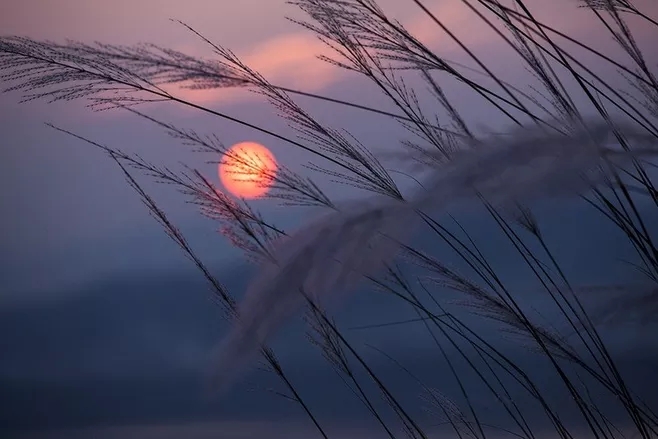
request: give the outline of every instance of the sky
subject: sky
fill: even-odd
[[[44,126],[46,121],[113,147],[141,155],[161,165],[188,162],[216,181],[213,165],[205,162],[218,159],[189,151],[149,123],[119,111],[92,113],[80,102],[47,104],[39,101],[21,104],[17,92],[0,94],[0,169],[2,230],[0,234],[0,376],[1,402],[12,409],[0,416],[0,433],[5,425],[16,438],[86,437],[91,428],[95,437],[208,437],[219,429],[228,437],[253,437],[263,431],[306,437],[308,424],[296,408],[282,406],[280,398],[261,390],[251,393],[246,379],[225,399],[203,399],[203,373],[212,361],[212,349],[227,328],[195,269],[152,219],[117,168],[102,152]],[[280,0],[190,1],[156,0],[97,2],[78,0],[26,0],[3,4],[0,19],[1,34],[59,41],[71,40],[125,44],[148,42],[199,56],[212,57],[212,52],[196,37],[169,18],[182,20],[218,44],[229,48],[273,83],[390,110],[390,104],[367,81],[316,60],[316,55],[329,53],[320,41],[284,17],[303,18],[298,9]],[[578,203],[562,204],[559,214],[550,202],[540,207],[549,235],[555,236],[556,254],[564,260],[571,276],[583,283],[614,282],[634,276],[609,256],[633,258],[631,251],[609,225]],[[364,414],[342,400],[331,392],[340,381],[304,340],[302,325],[297,321],[273,342],[337,437],[367,437],[371,430],[358,424]],[[222,281],[239,297],[254,272],[242,255],[217,233],[216,227],[174,190],[142,180]],[[457,0],[427,0],[428,6],[496,71],[515,84],[532,80],[504,46]],[[297,168],[312,157],[264,134],[172,104],[149,106],[149,115],[216,135],[226,144],[256,140],[271,149],[279,162]],[[407,133],[379,116],[300,97],[300,102],[321,120],[350,131],[376,153],[396,148]],[[287,135],[292,132],[270,107],[255,95],[233,90],[177,91],[182,97]],[[570,0],[555,2],[529,1],[536,14],[552,25],[618,56],[609,38],[585,10],[575,8]],[[472,66],[473,62],[408,0],[380,0],[378,4],[446,58]],[[413,317],[410,309],[403,312],[392,302],[366,290],[336,314],[347,327]],[[644,329],[628,328],[614,343],[621,351],[624,365],[640,383],[658,363],[658,351],[645,349],[652,339]],[[421,342],[409,342],[417,329],[399,329],[370,333],[370,339],[353,332],[355,341],[375,340],[416,365],[420,374],[433,377],[432,363]],[[464,217],[513,284],[523,286],[524,277],[516,272],[514,255],[492,236],[493,227],[478,212]],[[494,130],[504,129],[502,117],[456,86],[446,92],[476,125]],[[282,208],[270,200],[257,200],[254,205],[277,224],[289,228],[300,224],[309,215],[297,209]],[[365,195],[325,181],[329,195],[341,199]],[[657,30],[638,24],[636,38],[646,46]],[[257,388],[271,386],[272,376],[253,373]],[[404,380],[391,380],[404,396],[415,397]],[[647,0],[636,3],[657,17],[656,5]],[[389,362],[375,356],[373,362],[393,375]],[[449,380],[441,377],[434,385],[451,386]],[[615,70],[599,65],[604,75]],[[636,340],[630,346],[624,337]]]

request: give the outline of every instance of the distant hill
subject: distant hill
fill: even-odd
[[[142,276],[122,276],[98,281],[52,300],[0,309],[0,412],[0,437],[3,430],[157,421],[163,419],[238,418],[303,416],[298,407],[262,389],[278,386],[271,374],[255,373],[248,375],[230,394],[220,400],[208,398],[205,373],[212,365],[211,351],[227,327],[202,276],[189,268],[179,272],[147,273]],[[418,317],[412,308],[364,283],[334,310],[339,326],[402,397],[416,399],[420,393],[414,383],[403,377],[391,361],[363,345],[367,343],[386,349],[430,384],[448,394],[457,393],[448,368],[434,349],[422,324],[397,325],[373,330],[353,330],[354,326],[391,322]],[[326,416],[351,418],[368,416],[317,352],[305,340],[305,327],[296,319],[274,338],[273,344],[283,364],[315,409]],[[569,261],[565,269],[584,279],[595,277],[600,269],[602,279],[619,276],[599,264],[613,257],[600,250],[622,252],[623,240],[615,237],[602,221],[584,229],[574,222],[585,217],[577,210],[552,217],[546,226],[548,236],[562,233],[568,240],[557,244],[556,253]],[[658,404],[658,383],[652,378],[658,368],[658,347],[641,342],[652,337],[645,329],[616,331],[619,341],[614,348],[622,370],[628,372],[629,381],[649,397],[648,403]],[[524,285],[513,251],[503,249],[504,242],[494,236],[494,227],[473,216],[466,224],[512,285]],[[236,297],[242,294],[255,268],[240,263],[219,271],[218,278]],[[516,357],[538,375],[551,376],[535,355],[515,346],[496,331],[487,334],[517,351]],[[464,267],[435,236],[423,233],[415,238],[417,244],[445,257],[442,262]],[[579,254],[593,254],[592,259],[581,261]],[[533,303],[535,292],[522,290]],[[603,232],[609,239],[605,242],[596,241]],[[567,224],[561,232],[559,220]]]

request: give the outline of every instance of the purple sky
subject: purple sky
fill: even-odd
[[[36,308],[34,318],[68,312],[69,298],[94,300],[94,292],[114,291],[107,284],[130,290],[130,284],[168,282],[169,276],[190,271],[190,264],[149,215],[112,161],[97,150],[42,125],[47,121],[109,146],[142,155],[157,164],[170,165],[181,161],[198,168],[217,181],[214,166],[203,163],[216,158],[188,152],[156,127],[121,112],[91,113],[79,102],[47,105],[41,101],[18,105],[19,93],[0,94],[0,172],[2,229],[0,233],[0,309]],[[20,35],[37,39],[95,41],[128,45],[146,41],[199,56],[213,55],[202,42],[168,18],[182,19],[215,42],[229,48],[273,83],[391,110],[391,106],[368,82],[316,60],[315,55],[329,52],[309,33],[285,20],[285,16],[304,18],[282,0],[120,0],[104,2],[81,0],[21,0],[2,7],[0,30],[5,35]],[[141,178],[205,260],[239,288],[244,288],[243,256],[226,242],[184,197],[168,187],[156,186]],[[512,53],[457,0],[426,0],[426,4],[496,72],[517,85],[533,81]],[[183,127],[216,134],[227,145],[251,139],[270,147],[279,162],[297,169],[313,157],[283,142],[231,123],[172,104],[160,104],[143,108],[146,113]],[[401,127],[385,118],[308,99],[299,99],[305,108],[333,127],[345,127],[375,152],[395,149],[407,134]],[[551,220],[548,234],[571,236],[555,246],[575,274],[588,278],[598,275],[593,268],[607,252],[598,252],[601,221],[582,233],[576,231],[584,215],[576,209]],[[179,96],[289,136],[291,131],[269,106],[251,94],[234,90],[197,91],[177,90]],[[575,8],[575,0],[533,0],[527,2],[544,21],[624,60],[611,40],[587,10]],[[114,365],[101,350],[67,346],[88,356],[89,364],[68,363],[53,354],[51,368],[42,372],[37,361],[0,364],[0,379],[16,374],[55,382],[68,372],[101,376]],[[381,7],[408,26],[409,30],[448,59],[473,66],[472,62],[408,0],[379,0]],[[157,333],[157,324],[135,313],[134,320],[144,324],[136,334],[169,366],[189,355],[200,363],[205,345],[193,342],[196,334]],[[458,87],[448,87],[447,94],[478,128],[504,129],[500,115]],[[270,200],[258,200],[253,204],[278,225],[289,227],[301,223],[303,210],[283,209]],[[148,366],[132,364],[128,353],[112,371],[141,377],[148,372]],[[327,192],[337,199],[366,195],[339,185],[326,184]],[[633,30],[641,46],[646,47],[657,32],[641,24]],[[304,358],[281,342],[282,355],[303,371]],[[658,4],[653,0],[636,1],[639,8],[658,16]],[[392,332],[389,336],[401,346],[414,350],[403,336]],[[380,319],[392,309],[382,305],[380,314],[375,305],[372,320]],[[474,221],[474,231],[486,240],[488,231]],[[614,69],[595,63],[603,74],[615,74]],[[622,272],[612,268],[601,275],[613,277]],[[592,261],[581,261],[581,257],[594,249]],[[345,316],[345,322],[356,323],[359,315]],[[619,241],[610,236],[608,244],[617,249]],[[496,240],[483,244],[496,252]],[[619,246],[618,257],[631,255]],[[510,270],[510,283],[520,282]],[[200,333],[210,340],[217,334]],[[34,336],[47,346],[51,341]],[[508,259],[500,251],[503,266]]]

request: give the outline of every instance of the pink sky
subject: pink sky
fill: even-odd
[[[11,3],[0,17],[0,27],[5,35],[10,34],[23,35],[38,39],[98,41],[120,44],[133,44],[139,42],[151,42],[193,54],[209,56],[211,52],[199,40],[177,24],[167,21],[171,18],[179,19],[191,25],[215,42],[231,49],[257,70],[274,83],[314,91],[322,89],[340,78],[341,72],[317,60],[316,55],[329,53],[325,46],[307,32],[286,20],[285,16],[302,17],[297,8],[285,4],[284,0],[248,0],[232,1],[190,0],[183,2],[176,0],[117,0],[110,2],[79,0],[25,0]],[[472,47],[492,46],[502,50],[501,42],[458,0],[426,0],[425,4],[461,38]],[[402,21],[413,33],[448,57],[463,57],[456,47],[410,0],[379,0],[379,4],[392,16]],[[574,8],[576,0],[554,0],[550,1],[530,1],[534,12],[551,25],[582,35],[590,34],[596,24],[585,11]],[[235,94],[225,90],[187,93],[186,97],[205,103]],[[637,3],[646,10],[658,9],[649,5],[653,0],[643,0]],[[564,15],[565,7],[571,11]]]

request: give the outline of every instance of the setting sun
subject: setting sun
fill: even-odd
[[[232,146],[224,155],[218,166],[218,171],[220,179],[225,188],[234,195],[245,198],[256,198],[265,195],[271,186],[271,179],[277,171],[277,163],[272,153],[263,145],[253,142],[242,142]]]

